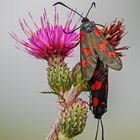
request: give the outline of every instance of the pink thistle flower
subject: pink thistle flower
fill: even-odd
[[[64,30],[67,32],[69,32],[75,29],[80,19],[77,22],[74,26],[73,28],[70,28],[71,23],[73,18],[75,14],[71,11],[72,12],[68,13],[67,19],[65,24],[64,27],[61,25],[59,25],[59,17],[55,7],[54,21],[54,25],[50,25],[47,15],[46,10],[44,10],[44,12],[43,17],[42,15],[40,19],[41,21],[41,27],[38,27],[36,23],[34,22],[33,18],[29,12],[29,15],[36,29],[36,31],[33,31],[26,22],[24,18],[23,21],[19,20],[19,23],[22,29],[26,36],[27,36],[28,40],[26,41],[23,40],[18,38],[16,34],[14,32],[10,33],[10,34],[14,40],[15,39],[19,46],[20,45],[24,47],[22,48],[30,54],[39,59],[43,59],[48,60],[51,56],[56,55],[62,57],[63,59],[68,56],[72,53],[74,47],[76,47],[78,42],[79,42],[79,35],[75,32],[68,34],[64,33],[63,29]]]

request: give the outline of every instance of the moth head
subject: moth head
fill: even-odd
[[[88,32],[92,32],[93,28],[93,23],[86,17],[81,20],[82,24],[81,25],[81,29],[88,33]]]
[[[83,24],[90,21],[89,20],[86,16],[85,19],[84,17],[81,21]]]

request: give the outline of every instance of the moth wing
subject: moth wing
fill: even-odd
[[[85,40],[80,42],[80,55],[81,69],[82,75],[84,80],[89,81],[92,77],[94,73],[94,69],[95,70],[98,58],[93,48],[92,47],[92,40],[93,39],[89,38],[89,34],[84,33],[86,34]]]
[[[97,27],[94,27],[92,41],[93,39],[94,44],[94,47],[97,54],[100,60],[107,66],[111,68],[116,70],[120,70],[122,67],[122,63],[120,58],[113,48],[112,48],[103,35],[104,34],[101,34]]]
[[[92,78],[94,71],[96,67],[97,60],[96,57],[90,56],[86,57],[88,56],[85,56],[85,54],[81,54],[81,69],[82,75],[84,80],[88,81]]]

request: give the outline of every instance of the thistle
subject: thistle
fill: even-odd
[[[65,34],[63,30],[69,32],[75,29],[75,28],[77,24],[72,28],[70,28],[71,23],[74,16],[73,12],[68,13],[67,19],[65,24],[64,26],[60,25],[59,24],[59,18],[58,14],[55,8],[54,21],[54,25],[50,25],[49,21],[48,20],[47,14],[45,10],[43,16],[41,16],[41,27],[38,27],[36,23],[34,22],[33,18],[29,12],[29,14],[34,25],[36,29],[36,31],[32,31],[32,30],[28,25],[25,20],[19,22],[21,27],[23,31],[27,37],[28,41],[25,41],[18,38],[13,32],[10,34],[18,43],[22,45],[24,50],[28,52],[30,54],[39,59],[44,59],[48,61],[48,81],[50,86],[52,90],[58,94],[61,93],[63,94],[71,88],[72,83],[69,69],[67,65],[64,61],[65,57],[69,56],[72,52],[74,47],[76,47],[76,46],[79,41],[79,36],[77,33]]]
[[[71,23],[75,13],[72,12],[68,13],[66,22],[64,26],[59,24],[59,17],[55,7],[54,22],[53,26],[50,24],[47,15],[47,13],[44,9],[44,14],[40,17],[41,23],[41,27],[38,27],[30,13],[28,13],[34,25],[36,30],[34,32],[28,25],[25,20],[19,20],[19,23],[23,31],[27,37],[27,41],[18,38],[18,36],[13,32],[9,34],[15,39],[19,46],[18,48],[25,50],[29,54],[33,56],[38,59],[42,59],[48,61],[47,73],[48,83],[50,87],[50,91],[44,92],[42,93],[51,93],[57,95],[60,111],[58,118],[56,122],[53,126],[50,133],[46,139],[49,140],[62,140],[60,139],[66,140],[67,138],[71,138],[79,134],[84,130],[86,122],[88,108],[85,102],[81,100],[77,100],[77,98],[80,93],[75,91],[74,89],[70,92],[71,87],[73,83],[72,77],[71,76],[71,72],[64,60],[73,52],[74,47],[76,47],[79,40],[79,35],[75,32],[68,34],[64,33],[63,29],[67,32],[73,31],[76,27],[80,19],[80,17],[76,23],[71,29]],[[75,128],[71,130],[71,126]],[[78,125],[75,124],[78,122]],[[69,104],[71,101],[71,105]]]

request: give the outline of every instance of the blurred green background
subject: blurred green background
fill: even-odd
[[[43,8],[46,8],[51,23],[53,20],[54,9],[51,5],[57,0],[29,0],[31,1],[26,0],[22,1],[16,0],[8,1],[10,0],[1,0],[0,9],[0,86],[0,140],[44,140],[50,130],[52,124],[56,119],[58,110],[55,96],[49,95],[43,95],[38,92],[48,90],[46,74],[47,62],[41,60],[37,60],[23,52],[18,50],[14,46],[16,43],[12,40],[8,34],[13,29],[20,37],[26,39],[20,28],[18,22],[19,18],[24,18],[31,23],[29,20],[28,11],[30,11],[37,23],[40,23],[39,19],[43,12]],[[97,23],[106,24],[104,23],[109,23],[117,17],[119,19],[124,18],[128,33],[124,38],[120,46],[127,45],[132,46],[129,51],[125,53],[126,55],[122,60],[124,64],[123,71],[117,72],[110,69],[109,78],[109,90],[108,111],[103,118],[105,129],[105,140],[140,140],[140,120],[139,122],[140,115],[140,90],[139,86],[140,80],[140,48],[139,44],[140,24],[140,1],[138,0],[129,1],[125,0],[105,0],[107,1],[99,0],[96,1],[97,8],[90,11],[89,19],[93,20]],[[94,139],[97,121],[96,121],[93,116],[89,111],[88,118],[88,122],[85,131],[80,135],[75,138],[78,140],[89,140]],[[80,13],[85,13],[90,6],[92,0],[60,0],[73,8],[77,8]],[[79,61],[79,48],[77,47],[74,54],[66,60],[71,68]],[[58,10],[60,14],[60,22],[61,24],[66,17],[67,9],[59,6]],[[88,101],[88,93],[83,93],[81,97]],[[78,19],[77,15],[74,20]]]

